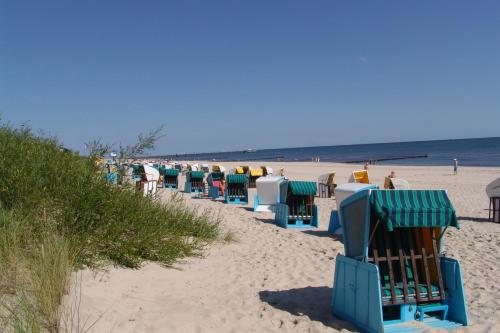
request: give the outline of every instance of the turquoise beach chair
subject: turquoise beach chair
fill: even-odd
[[[204,172],[202,171],[189,171],[186,173],[185,192],[187,193],[191,193],[192,195],[193,196],[198,198],[203,197],[204,187]]]
[[[176,169],[168,169],[164,168],[163,171],[163,188],[169,188],[170,190],[174,190],[178,189],[178,179],[179,171]]]
[[[224,193],[220,190],[220,183],[224,178],[225,180],[225,176],[223,172],[215,172],[215,171],[208,174],[207,179],[207,183],[209,187],[209,197],[214,200],[219,199],[225,199]]]
[[[225,195],[226,203],[231,204],[248,204],[248,178],[246,174],[229,174],[226,178],[226,186]]]
[[[365,332],[405,332],[433,328],[454,328],[468,324],[466,305],[459,262],[442,254],[442,239],[447,227],[458,227],[456,215],[445,191],[405,190],[365,190],[357,193],[344,200],[340,205],[340,213],[343,224],[345,255],[338,254],[336,260],[332,305],[331,309],[336,316],[353,323]]]
[[[286,180],[280,183],[280,192],[279,201],[276,205],[275,221],[277,225],[286,228],[318,228],[318,214],[317,207],[314,203],[314,198],[317,191],[316,182],[300,181],[292,181]]]

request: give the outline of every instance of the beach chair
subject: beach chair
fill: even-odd
[[[216,164],[214,165],[212,165],[212,171],[214,172],[218,172],[225,173],[225,167],[221,166],[223,165]]]
[[[262,169],[260,168],[256,169],[253,169],[249,170],[249,183],[248,187],[251,188],[255,188],[256,186],[256,180],[260,177],[264,176],[264,173]]]
[[[314,203],[314,198],[317,191],[316,182],[298,181],[291,181],[285,180],[280,185],[280,197],[279,203],[276,204],[275,221],[277,225],[286,228],[305,228],[318,227],[318,216],[317,207]]]
[[[261,170],[262,168],[263,176],[269,176],[273,175],[273,169],[271,167],[267,166],[260,166]]]
[[[367,170],[361,170],[357,171],[353,171],[353,172],[350,178],[349,182],[362,183],[366,184],[370,184],[368,172]]]
[[[445,191],[441,190],[364,190],[344,200],[340,206],[340,214],[343,222],[344,236],[344,255],[338,254],[336,258],[333,293],[331,309],[335,315],[358,326],[363,332],[403,332],[437,328],[454,328],[468,324],[466,304],[459,261],[442,255],[442,239],[448,227],[459,227],[455,211]]]
[[[220,190],[220,184],[221,180],[225,179],[225,176],[223,172],[213,171],[207,177],[207,183],[209,187],[209,196],[210,198],[215,200],[220,199],[225,199],[224,192]]]
[[[500,178],[499,178],[487,185],[486,189],[486,193],[490,199],[489,210],[489,215],[488,220],[491,222],[496,222],[496,223],[500,222]]]
[[[176,190],[179,188],[178,181],[179,170],[171,168],[164,168],[163,171],[163,188],[168,188],[171,190]]]
[[[245,175],[249,173],[250,167],[248,166],[240,166],[236,168],[235,167],[234,173],[237,174],[245,174]]]
[[[284,177],[278,176],[264,176],[266,177],[261,177],[256,180],[256,187],[257,191],[254,197],[254,211],[259,212],[275,212],[277,202],[280,202],[280,187],[281,183],[285,181]]]
[[[204,172],[202,171],[188,171],[186,174],[186,178],[184,190],[186,193],[190,193],[193,197],[199,198],[203,197],[204,189]]]
[[[141,191],[145,197],[149,196],[151,197],[155,197],[157,190],[157,186],[160,175],[159,171],[153,167],[148,165],[135,165],[134,168],[134,179],[136,182],[136,190]]]
[[[410,189],[409,183],[405,180],[400,178],[397,178],[385,177],[384,185],[384,189],[388,189],[405,190]]]
[[[319,176],[318,179],[318,187],[319,197],[324,198],[330,198],[332,197],[334,193],[334,189],[337,185],[334,182],[335,172],[331,172],[331,173],[324,174]]]
[[[225,195],[226,203],[231,204],[248,204],[248,178],[246,174],[229,174],[226,178],[226,186]]]

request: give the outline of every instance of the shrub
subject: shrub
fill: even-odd
[[[126,187],[116,187],[106,183],[102,172],[92,158],[83,157],[71,152],[61,149],[55,139],[36,137],[29,128],[13,129],[5,125],[0,130],[0,204],[6,209],[28,212],[37,216],[33,228],[42,231],[48,227],[67,239],[70,249],[75,256],[76,264],[93,266],[104,260],[129,267],[137,267],[145,260],[156,261],[164,265],[170,265],[177,259],[186,256],[199,254],[205,244],[216,239],[219,234],[219,222],[206,213],[200,214],[185,205],[181,198],[176,198],[166,205],[159,204]]]

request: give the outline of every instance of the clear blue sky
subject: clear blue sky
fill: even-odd
[[[17,125],[27,121],[33,127],[58,136],[65,145],[83,151],[83,143],[98,137],[109,143],[132,143],[137,133],[164,123],[168,131],[155,152],[170,153],[237,150],[250,147],[263,148],[473,137],[500,136],[500,1],[230,1],[159,1],[94,0],[90,1],[0,1],[0,113],[3,120]]]

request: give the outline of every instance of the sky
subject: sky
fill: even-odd
[[[84,152],[84,143],[94,139],[113,144],[133,144],[138,134],[165,124],[165,135],[158,143],[154,153],[162,154],[241,150],[248,148],[270,148],[500,136],[500,1],[318,1],[271,0],[253,1],[218,0],[138,1],[132,0],[44,1],[0,0],[0,118],[15,126],[26,123],[33,128],[58,137],[66,147]]]

